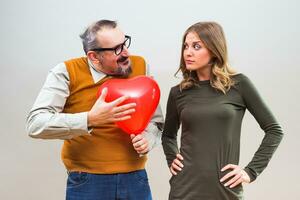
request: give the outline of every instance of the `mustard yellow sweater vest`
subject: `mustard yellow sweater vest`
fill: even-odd
[[[80,136],[69,140],[65,140],[62,150],[62,159],[68,171],[76,171],[92,173],[104,174],[123,173],[137,170],[145,168],[146,156],[140,157],[133,148],[130,136],[126,134],[113,123],[109,123],[92,129],[91,135]],[[94,83],[91,73],[89,69],[88,62],[86,57],[82,57],[66,61],[65,63],[70,79],[70,95],[67,100],[64,109],[63,113],[76,113],[89,111],[95,103],[97,90],[102,83],[109,79],[109,76],[96,83]],[[145,62],[143,58],[136,56],[132,56],[130,57],[132,64],[132,72],[130,76],[145,75]]]

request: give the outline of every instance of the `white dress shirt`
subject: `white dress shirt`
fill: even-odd
[[[67,99],[69,97],[70,93],[69,87],[70,81],[68,72],[64,63],[61,63],[51,69],[43,86],[27,118],[26,128],[29,135],[34,138],[49,139],[70,139],[77,136],[85,135],[89,135],[91,131],[88,129],[87,122],[87,112],[76,113],[72,114],[68,113],[62,113]],[[142,134],[145,136],[149,143],[149,150],[160,143],[161,139],[161,130],[164,120],[160,106],[158,106],[149,124]],[[102,79],[107,75],[95,69],[90,61],[88,60],[90,70],[95,83]]]

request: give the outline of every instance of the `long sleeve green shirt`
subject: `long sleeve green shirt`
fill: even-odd
[[[239,164],[241,127],[243,118],[246,108],[252,114],[265,134],[261,143],[253,158],[245,168],[252,181],[265,169],[282,138],[283,134],[281,128],[249,79],[244,74],[238,74],[233,77],[235,85],[225,94],[211,87],[210,81],[199,81],[197,86],[180,91],[179,86],[173,87],[170,92],[167,107],[167,111],[165,125],[162,138],[162,144],[169,167],[177,155],[176,154],[180,152],[184,159],[183,163],[184,167],[176,176],[172,176],[170,180],[171,189],[169,198],[173,200],[226,200],[243,199],[243,189],[241,184],[233,188],[226,187],[219,181],[229,170],[221,173],[221,169],[228,164]],[[178,149],[177,140],[177,134],[180,124],[182,129],[180,150]]]

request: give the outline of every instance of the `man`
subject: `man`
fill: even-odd
[[[119,98],[112,102],[105,102],[105,98],[108,92],[105,88],[98,99],[95,96],[100,85],[110,78],[115,77],[131,77],[146,73],[144,62],[141,57],[130,56],[128,50],[131,40],[130,36],[125,36],[115,21],[101,20],[89,26],[81,36],[86,57],[72,59],[58,65],[51,70],[43,87],[27,119],[27,129],[30,136],[34,138],[51,139],[64,139],[64,144],[62,150],[62,160],[68,172],[66,198],[71,200],[78,199],[98,200],[130,199],[135,200],[152,199],[145,167],[146,158],[145,154],[151,150],[160,140],[163,118],[160,108],[157,109],[148,126],[144,132],[137,136],[125,134],[113,122],[129,119],[131,114],[135,111],[135,103],[119,105],[129,97],[125,96]]]

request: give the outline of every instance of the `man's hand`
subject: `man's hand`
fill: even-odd
[[[126,120],[131,118],[130,114],[134,112],[135,112],[134,106],[135,108],[136,104],[134,103],[129,103],[121,106],[117,106],[129,98],[128,96],[123,96],[109,103],[105,102],[105,99],[107,95],[107,88],[103,88],[101,95],[97,100],[90,111],[88,113],[88,127],[92,127],[101,125],[107,123],[121,121]]]
[[[230,186],[228,187],[232,188],[240,184],[246,183],[250,183],[250,178],[248,174],[242,169],[237,165],[231,164],[229,164],[227,165],[220,170],[222,171],[226,171],[224,170],[232,169],[232,171],[228,173],[220,179],[220,182],[224,182],[225,180],[227,181],[225,184],[224,185],[225,187]]]
[[[136,150],[138,154],[144,154],[148,152],[149,150],[149,144],[147,139],[141,134],[137,135],[132,134],[130,135],[133,145],[134,149]]]

